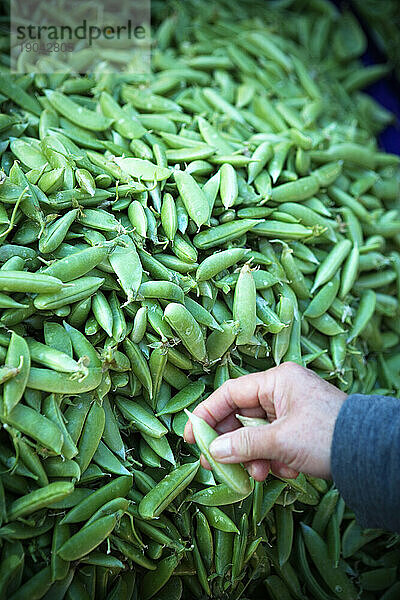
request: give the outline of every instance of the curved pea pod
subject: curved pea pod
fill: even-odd
[[[44,337],[45,345],[55,350],[62,352],[71,358],[73,353],[71,341],[67,333],[61,324],[55,322],[49,321],[45,321],[43,325],[43,333]]]
[[[239,533],[239,531],[235,524],[229,516],[225,514],[222,510],[217,507],[212,507],[204,506],[201,510],[204,514],[209,522],[210,526],[220,531],[231,533]]]
[[[285,270],[287,276],[291,283],[291,287],[300,299],[309,299],[310,294],[304,275],[296,263],[296,261],[293,257],[293,251],[288,245],[284,244],[281,256],[281,263]]]
[[[149,367],[138,345],[135,344],[126,338],[123,342],[123,348],[131,363],[131,368],[133,372],[148,392],[151,399],[153,396],[153,387],[151,375]]]
[[[37,411],[25,405],[18,404],[9,415],[0,414],[2,422],[12,427],[37,441],[46,448],[59,455],[61,451],[63,443],[63,437],[59,428],[51,421],[42,415]]]
[[[113,128],[122,136],[128,139],[132,139],[141,138],[144,134],[146,130],[137,118],[132,115],[128,115],[120,106],[116,100],[111,95],[105,91],[103,91],[100,96],[99,101],[102,112],[105,116],[113,121]]]
[[[288,202],[299,202],[307,199],[315,195],[319,191],[320,185],[318,180],[313,174],[299,179],[295,181],[282,184],[273,188],[271,194],[272,201],[279,203]]]
[[[81,475],[81,471],[78,464],[73,460],[67,459],[63,457],[48,457],[44,463],[46,473],[48,477],[53,478],[71,478],[76,481],[79,481]]]
[[[360,256],[359,249],[357,245],[355,245],[350,252],[344,264],[342,273],[340,291],[339,298],[343,300],[351,290],[357,278],[358,274]]]
[[[113,327],[113,317],[111,308],[108,301],[105,296],[101,291],[97,291],[93,296],[92,301],[92,311],[95,318],[97,322],[106,332],[109,337],[112,337]]]
[[[92,247],[81,250],[55,261],[41,272],[43,273],[57,278],[63,282],[67,282],[81,277],[85,275],[99,264],[105,260],[108,254],[108,250],[107,247],[97,246],[92,246]]]
[[[191,383],[180,391],[168,401],[161,411],[157,412],[157,416],[165,414],[175,413],[180,411],[189,406],[199,399],[204,392],[205,388],[205,384],[199,381]]]
[[[139,431],[155,438],[160,438],[167,433],[167,430],[161,422],[148,410],[144,408],[137,402],[124,398],[121,396],[117,396],[115,400],[117,406],[128,421],[132,422]]]
[[[340,566],[336,568],[333,566],[325,543],[316,531],[301,522],[302,534],[307,549],[315,566],[326,584],[337,597],[346,600],[352,600],[357,596],[357,592],[353,584]]]
[[[111,539],[113,543],[119,551],[126,557],[131,560],[135,563],[143,567],[149,571],[155,571],[157,567],[155,563],[145,556],[143,550],[139,549],[131,544],[121,539],[116,536],[112,536]]]
[[[105,280],[98,277],[88,277],[82,277],[67,284],[64,289],[59,292],[53,293],[39,293],[34,300],[34,306],[39,310],[53,310],[78,301],[85,299],[95,293]]]
[[[32,361],[57,371],[67,373],[74,373],[83,378],[87,372],[87,368],[73,359],[73,358],[64,352],[41,343],[31,338],[27,338],[27,343]],[[64,333],[66,333],[60,324],[60,327]]]
[[[77,329],[65,322],[63,322],[64,327],[72,343],[73,348],[74,352],[79,359],[86,357],[89,359],[89,365],[92,370],[92,368],[96,369],[102,366],[101,361],[95,349],[92,345],[82,333]]]
[[[128,210],[128,218],[135,230],[141,237],[145,238],[147,235],[147,218],[146,213],[142,205],[139,201],[135,200],[130,203]]]
[[[63,437],[62,453],[64,458],[71,459],[79,452],[65,425],[63,417],[59,405],[59,401],[56,400],[55,394],[51,394],[42,401],[42,413],[59,428]],[[77,476],[78,480],[80,476],[80,471]]]
[[[148,306],[141,306],[135,316],[132,331],[130,335],[131,341],[137,344],[141,342],[145,334],[147,326],[147,318]]]
[[[186,236],[184,237],[177,233],[172,244],[172,250],[176,257],[185,262],[190,263],[196,263],[198,255],[196,248],[192,244]]]
[[[66,374],[46,369],[37,368],[31,367],[26,387],[52,393],[71,394],[77,394],[93,390],[98,386],[101,380],[101,369],[97,368],[88,369],[88,376],[82,381],[71,379]]]
[[[192,176],[186,171],[174,171],[174,178],[177,185],[180,196],[190,217],[195,222],[198,227],[206,223],[209,217],[209,203],[207,198],[203,191]]]
[[[13,501],[8,511],[8,520],[12,521],[19,518],[33,513],[43,508],[50,507],[53,502],[56,502],[61,500],[70,494],[74,489],[74,484],[67,482],[60,482],[58,481],[33,491],[20,498]]]
[[[241,465],[227,464],[217,463],[209,451],[209,447],[212,441],[218,437],[218,434],[202,419],[185,409],[185,411],[189,418],[192,424],[194,436],[197,444],[202,453],[207,459],[211,466],[216,477],[229,488],[230,488],[238,495],[242,494],[245,498],[251,491],[251,483],[246,471]]]
[[[137,293],[145,298],[166,299],[175,302],[184,303],[184,294],[181,288],[175,283],[168,281],[149,281],[141,284],[141,285]]]
[[[25,140],[15,138],[10,141],[10,149],[16,158],[27,167],[30,169],[36,169],[41,170],[47,166],[47,161],[44,155],[36,145]]]
[[[256,285],[249,265],[245,264],[241,270],[235,288],[233,307],[233,317],[239,324],[239,332],[236,341],[237,345],[244,345],[250,343],[255,332],[256,324]]]
[[[162,458],[174,466],[176,465],[174,454],[168,441],[167,436],[163,436],[160,438],[156,438],[149,435],[141,431],[142,438],[156,455]]]
[[[129,176],[145,181],[153,182],[154,181],[162,181],[168,179],[172,172],[170,168],[159,166],[154,164],[150,161],[145,159],[135,158],[128,157],[128,158],[115,157],[114,159],[115,163],[119,166],[122,172]]]
[[[127,296],[127,303],[131,302],[135,297],[142,281],[142,265],[138,254],[135,248],[132,246],[126,248],[118,246],[110,255],[109,258],[111,265],[118,278],[119,283]]]
[[[209,335],[206,342],[207,353],[209,362],[213,362],[221,358],[225,354],[235,341],[237,335],[239,330],[239,323],[235,321],[221,322],[221,327],[222,331],[216,330]]]
[[[149,492],[144,496],[139,505],[139,512],[142,518],[151,519],[158,517],[169,504],[188,486],[195,476],[198,470],[200,465],[199,461],[183,465],[174,470],[166,476]]]
[[[168,583],[183,557],[182,552],[170,555],[158,562],[157,567],[157,577],[155,577],[152,571],[144,575],[142,580],[141,597],[145,600],[149,600]]]
[[[153,350],[150,356],[149,361],[149,367],[152,379],[152,387],[153,391],[152,398],[152,408],[155,409],[157,402],[158,397],[163,376],[168,358],[168,352],[167,348],[162,345]]]
[[[167,322],[177,334],[186,348],[193,357],[200,362],[204,362],[206,359],[206,349],[203,335],[199,325],[189,311],[183,305],[175,303],[169,303],[164,311],[164,316]]]
[[[232,248],[211,255],[203,260],[198,267],[196,273],[196,280],[200,282],[205,281],[214,277],[222,271],[238,263],[249,252],[248,249],[240,248]]]
[[[29,376],[31,358],[28,346],[24,338],[13,332],[12,333],[6,356],[6,361],[7,367],[16,369],[16,373],[14,377],[5,381],[3,391],[4,410],[6,414],[11,412],[14,407],[18,404],[23,395]]]
[[[46,98],[57,112],[77,125],[81,126],[92,131],[102,131],[109,128],[113,122],[113,119],[109,119],[99,112],[95,112],[84,107],[76,103],[69,97],[58,91],[50,90],[45,90]]]
[[[187,309],[192,315],[199,324],[203,325],[212,329],[216,329],[221,331],[221,328],[210,312],[209,312],[200,304],[193,300],[189,296],[185,296],[184,300],[184,304]],[[175,356],[176,360],[179,360],[174,349],[171,349],[174,356]],[[188,364],[186,360],[186,366],[181,368],[188,368]],[[175,366],[181,366],[181,361],[180,363]]]
[[[63,287],[63,283],[58,279],[49,275],[40,273],[34,273],[22,271],[7,270],[9,271],[0,271],[0,290],[8,292],[44,293],[58,293]]]
[[[314,318],[321,317],[329,308],[337,296],[340,284],[340,275],[338,271],[331,281],[327,282],[317,293],[311,301],[304,312],[303,315],[308,318]]]
[[[92,551],[98,546],[111,534],[117,523],[118,517],[115,513],[100,518],[93,522],[89,525],[81,529],[64,543],[58,551],[58,555],[64,560],[69,561],[77,560]]]
[[[117,497],[125,498],[132,487],[132,475],[127,476],[121,476],[104,485],[83,499],[66,514],[62,521],[63,524],[69,524],[76,523],[90,519],[95,512],[103,506]]]
[[[94,401],[88,413],[78,444],[78,453],[76,460],[83,474],[87,469],[99,445],[105,426],[105,413],[103,408]]]
[[[256,313],[257,317],[261,320],[266,330],[272,333],[279,333],[285,327],[285,323],[282,323],[277,315],[270,307],[267,301],[262,297],[257,295],[256,300]]]
[[[365,328],[369,322],[375,311],[376,303],[376,293],[372,290],[365,290],[361,296],[359,305],[355,316],[353,320],[353,324],[350,330],[349,335],[347,339],[347,343],[348,343],[355,339]]]
[[[278,238],[285,241],[300,240],[309,238],[314,235],[314,229],[309,227],[304,227],[303,225],[294,223],[285,223],[273,220],[268,220],[258,224],[254,229],[254,232],[259,235],[274,239]]]
[[[311,292],[312,293],[319,287],[328,281],[331,280],[349,253],[352,246],[351,241],[346,239],[341,241],[337,244],[334,247],[318,268]]]
[[[207,507],[218,507],[235,503],[243,500],[248,497],[251,492],[251,489],[245,493],[232,490],[233,489],[226,484],[222,483],[199,491],[188,496],[186,500]]]
[[[319,317],[317,317],[312,319],[308,318],[309,323],[316,329],[325,335],[332,336],[344,333],[344,329],[337,322],[329,313],[325,313]]]
[[[68,212],[53,223],[45,228],[42,235],[39,240],[39,251],[43,253],[51,253],[63,242],[68,232],[70,227],[78,215],[78,209],[75,209]]]
[[[216,246],[220,246],[225,243],[233,241],[254,228],[259,224],[263,224],[261,220],[253,219],[241,219],[239,220],[225,223],[199,233],[194,236],[193,241],[194,245],[201,250],[212,248]]]
[[[220,193],[222,202],[226,209],[227,209],[234,205],[237,199],[238,195],[238,186],[236,172],[231,164],[226,163],[221,166],[220,173]]]
[[[175,202],[171,194],[165,193],[163,198],[161,210],[161,223],[168,240],[172,242],[178,229],[178,217]]]
[[[91,196],[95,196],[96,186],[95,179],[91,173],[86,169],[77,169],[75,172],[76,179],[79,186],[83,191]]]
[[[52,585],[50,566],[46,566],[37,572],[32,576],[16,591],[10,596],[7,598],[14,600],[24,600],[27,598],[35,599],[37,600],[44,597],[51,587]]]

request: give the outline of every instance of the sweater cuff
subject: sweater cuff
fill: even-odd
[[[352,394],[344,402],[336,421],[331,450],[331,468],[334,481],[345,501],[354,512],[359,523],[363,527],[388,529],[400,532],[400,514],[398,510],[398,502],[400,487],[400,402],[397,398]]]

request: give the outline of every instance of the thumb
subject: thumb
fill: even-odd
[[[282,426],[277,420],[273,424],[263,425],[256,427],[243,427],[231,432],[222,435],[215,439],[211,444],[209,450],[214,459],[222,463],[232,463],[247,462],[256,459],[262,459],[281,460],[281,453],[277,439],[277,434]]]

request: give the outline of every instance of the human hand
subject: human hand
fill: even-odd
[[[284,477],[296,477],[299,471],[318,477],[331,478],[330,461],[331,444],[336,418],[347,395],[311,371],[295,363],[287,362],[263,372],[251,374],[226,382],[192,411],[222,435],[212,442],[210,450],[215,459],[222,463],[244,463],[252,477],[258,481],[264,480],[270,469],[277,475]],[[267,417],[270,424],[253,427],[242,427],[235,417],[237,413],[250,417]],[[183,437],[190,443],[194,443],[192,427],[188,421]],[[202,457],[203,466],[210,468],[206,460]]]

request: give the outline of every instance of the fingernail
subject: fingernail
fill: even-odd
[[[222,435],[214,440],[211,444],[209,448],[210,452],[215,459],[219,459],[229,457],[232,453],[232,449],[231,440],[229,436]]]

